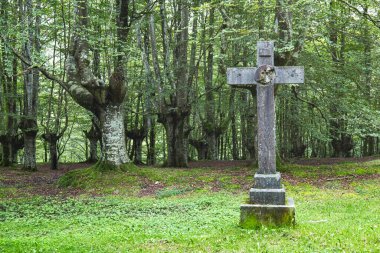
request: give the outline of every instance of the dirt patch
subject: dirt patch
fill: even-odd
[[[74,196],[86,193],[84,190],[73,188],[58,188],[55,183],[62,175],[71,170],[90,167],[92,164],[84,163],[78,163],[74,164],[61,164],[59,169],[55,171],[49,169],[49,164],[40,165],[37,172],[28,172],[24,171],[19,168],[0,168],[0,186],[6,190],[1,198],[13,198],[33,195],[52,196],[60,195],[63,196]],[[189,171],[193,168],[211,168],[210,172],[214,178],[211,182],[195,176],[188,179],[187,186],[196,189],[210,189],[210,191],[215,192],[225,189],[226,185],[235,187],[236,191],[247,191],[252,187],[254,170],[252,168],[252,161],[198,161],[189,163],[189,168],[182,168]],[[304,183],[310,184],[315,186],[322,187],[329,182],[336,181],[340,182],[343,187],[349,187],[353,181],[372,179],[380,179],[380,174],[370,175],[351,175],[339,177],[322,175],[315,178],[296,177],[289,173],[283,172],[282,179],[293,185]],[[307,165],[311,166],[333,164],[345,162],[365,162],[380,158],[376,157],[367,157],[365,158],[337,158],[315,159],[305,159],[296,161],[297,164]],[[140,180],[140,191],[138,196],[154,196],[159,191],[168,186],[161,182],[155,182],[143,176],[137,179]],[[227,177],[227,182],[222,181],[222,177]],[[91,195],[96,195],[96,192],[91,192]],[[185,186],[178,184],[179,188]],[[227,169],[229,168],[239,168],[237,169]]]
[[[38,165],[38,171],[34,172],[30,172],[24,171],[19,168],[8,168],[0,167],[0,182],[2,186],[15,188],[18,190],[16,192],[17,196],[13,196],[11,192],[8,197],[17,197],[30,195],[34,195],[51,196],[60,194],[63,195],[77,195],[83,192],[78,189],[62,189],[57,187],[55,183],[62,175],[71,170],[81,168],[85,168],[91,166],[91,164],[85,163],[77,163],[73,164],[61,164],[58,170],[51,170],[48,164],[44,164]]]
[[[155,182],[152,181],[147,178],[144,178],[140,181],[142,181],[141,189],[138,195],[139,197],[156,195],[157,191],[161,190],[161,189],[165,188],[165,185],[162,183],[157,181]]]

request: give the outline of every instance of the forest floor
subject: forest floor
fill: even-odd
[[[282,172],[282,178],[293,184],[308,183],[312,185],[319,186],[323,185],[332,181],[340,181],[342,185],[348,187],[351,182],[355,180],[380,178],[380,174],[367,167],[380,162],[379,157],[364,157],[362,158],[339,158],[305,159],[295,160],[290,164],[283,165],[279,170]],[[0,199],[5,197],[9,198],[26,196],[30,195],[53,196],[59,195],[72,196],[88,193],[85,187],[57,187],[57,180],[63,175],[72,170],[83,169],[92,166],[92,164],[86,163],[74,163],[70,164],[61,164],[58,170],[49,170],[49,164],[39,164],[37,172],[26,172],[17,167],[7,168],[0,167],[0,195]],[[225,177],[231,177],[231,183],[234,183],[236,188],[240,185],[242,190],[246,190],[250,188],[252,183],[252,161],[194,161],[189,163],[189,168],[178,169],[174,169],[180,171],[206,168],[203,173],[206,178],[209,173],[208,185],[211,185],[211,191],[216,192],[222,190],[221,181]],[[162,182],[149,180],[146,176],[140,175],[139,179],[143,186],[139,195],[144,196],[155,195],[155,193],[165,187]],[[206,182],[195,180],[193,187],[198,187]],[[173,169],[165,168],[157,168],[157,170],[165,172]],[[93,195],[100,195],[102,192],[91,191]],[[142,170],[150,167],[142,166]],[[299,172],[304,173],[304,175],[299,175]],[[357,171],[363,169],[362,173]],[[176,187],[172,183],[171,187]]]
[[[254,171],[250,161],[209,161],[191,162],[188,168],[153,168],[145,166],[114,172],[101,172],[90,168],[91,164],[62,164],[57,172],[50,170],[48,165],[42,164],[37,172],[26,172],[17,167],[0,168],[0,252],[275,252],[380,252],[380,157],[374,157],[349,159],[303,159],[279,166],[288,195],[296,200],[297,224],[295,228],[244,230],[238,226],[240,203],[244,202],[252,185]]]

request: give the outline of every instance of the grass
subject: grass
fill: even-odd
[[[235,183],[232,179],[232,176],[228,175],[221,176],[221,174],[237,173],[233,178],[239,181],[252,180],[252,177],[247,178],[244,173],[252,169],[246,168],[229,168],[220,170],[209,168],[186,169],[166,168],[132,167],[125,170],[107,171],[102,171],[92,167],[87,169],[72,170],[59,179],[57,183],[59,187],[68,187],[84,189],[89,192],[96,192],[100,194],[108,194],[116,191],[122,194],[130,196],[136,196],[139,191],[148,183],[156,183],[168,187],[167,191],[178,191],[181,193],[193,190],[202,190],[203,186],[208,186],[212,184],[217,184],[222,188],[240,190],[242,186]]]
[[[193,169],[189,170],[144,168],[131,168],[125,172],[95,172],[89,169],[71,172],[60,180],[61,187],[69,178],[75,182],[64,186],[83,188],[85,193],[78,197],[55,197],[32,196],[22,198],[4,199],[0,202],[0,252],[172,252],[380,252],[380,185],[380,179],[354,180],[344,187],[339,180],[326,182],[324,188],[305,183],[292,184],[286,183],[287,195],[295,198],[297,226],[293,228],[246,230],[239,227],[239,205],[247,199],[248,192],[235,188],[236,180],[249,180],[245,174],[237,173],[248,169]],[[324,175],[335,177],[360,172],[357,165],[344,164],[336,166],[315,169],[311,167],[299,166],[292,173],[296,176],[313,178],[318,171]],[[154,194],[146,197],[138,197],[137,192],[147,180],[154,184],[158,182],[164,186]],[[376,164],[360,165],[364,169],[378,174]],[[217,180],[221,190],[213,193],[209,189]],[[103,195],[96,197],[90,196],[93,191],[100,191]],[[108,193],[116,189],[122,193],[117,195]]]
[[[373,161],[362,163],[343,163],[332,165],[307,166],[303,165],[289,164],[280,165],[279,170],[281,172],[286,172],[291,174],[297,177],[306,178],[315,178],[323,176],[340,176],[363,175],[367,175],[380,174],[380,160],[373,160]]]

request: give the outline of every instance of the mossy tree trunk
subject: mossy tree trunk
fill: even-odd
[[[2,90],[0,92],[5,95],[1,98],[0,103],[0,143],[2,147],[0,150],[0,163],[4,166],[10,166],[17,161],[17,151],[23,147],[23,137],[18,132],[18,122],[17,118],[19,117],[18,112],[20,110],[17,105],[17,98],[19,95],[17,92],[17,88],[18,72],[17,74],[18,60],[13,55],[2,47],[0,62],[0,82]],[[6,9],[9,8],[7,1],[2,3],[2,15],[6,17],[7,13]],[[6,21],[2,24],[6,27],[9,25]]]
[[[92,121],[92,125],[89,131],[84,131],[84,133],[86,137],[89,141],[90,145],[90,152],[87,162],[93,163],[98,161],[98,153],[97,151],[98,147],[98,143],[101,138],[101,132],[98,125],[97,126],[97,121],[96,117],[93,117]]]
[[[129,158],[127,155],[125,140],[124,115],[123,111],[120,104],[108,104],[104,109],[101,114],[100,118],[102,134],[102,154],[100,160],[107,163],[115,166],[119,166],[126,163],[130,162]]]
[[[203,140],[199,140],[189,139],[189,144],[191,145],[196,149],[197,153],[197,159],[199,160],[203,160],[207,159],[207,147],[208,143],[207,142]]]
[[[59,161],[58,155],[58,151],[57,146],[58,140],[63,136],[60,136],[55,133],[46,133],[48,134],[43,134],[42,137],[48,144],[49,145],[50,159],[50,169],[55,170],[59,169],[58,168],[58,159]]]

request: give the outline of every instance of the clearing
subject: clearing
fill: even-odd
[[[293,228],[246,230],[239,227],[239,205],[247,198],[254,171],[246,161],[224,162],[194,162],[186,169],[139,167],[116,172],[102,172],[89,168],[90,164],[65,164],[57,171],[50,171],[47,165],[42,165],[37,173],[24,172],[18,168],[0,168],[0,252],[345,252],[380,252],[380,183],[380,158],[371,158],[351,160],[341,159],[325,159],[303,160],[280,167],[288,196],[295,198],[297,226]]]

